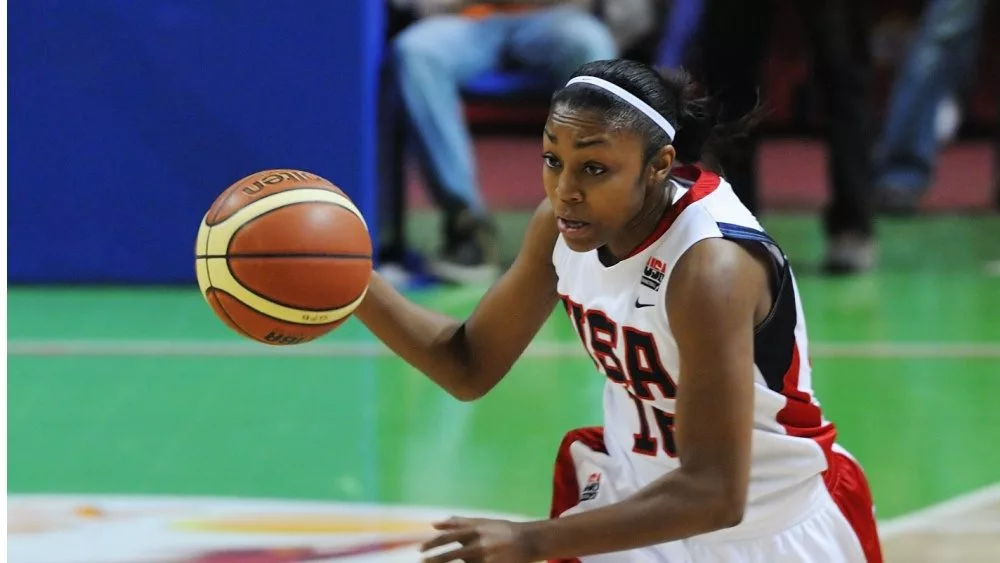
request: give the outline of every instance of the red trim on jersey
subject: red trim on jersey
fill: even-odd
[[[654,230],[642,243],[628,254],[626,258],[639,254],[663,236],[677,218],[687,207],[712,193],[721,183],[721,178],[714,173],[691,166],[676,168],[671,174],[685,179],[694,180],[694,185],[674,204],[667,209]]]
[[[799,349],[797,342],[793,349],[792,356],[788,369],[783,378],[783,387],[781,392],[786,398],[786,404],[777,414],[776,419],[784,428],[788,435],[812,439],[818,443],[829,461],[831,449],[836,438],[836,430],[833,424],[829,423],[824,425],[821,411],[819,407],[813,403],[810,394],[799,389],[799,379],[801,364]]]
[[[553,480],[553,494],[550,512],[550,518],[557,518],[561,514],[578,504],[581,491],[576,475],[576,466],[569,448],[575,442],[579,441],[592,450],[607,453],[602,427],[587,427],[572,430],[567,433],[560,444],[556,459]],[[548,563],[579,563],[579,558],[553,559]]]
[[[556,518],[562,513],[579,503],[580,489],[576,476],[576,466],[570,451],[570,446],[575,442],[579,441],[592,450],[607,453],[604,438],[603,427],[586,427],[572,430],[565,435],[559,447],[556,458],[553,482],[553,496],[550,514],[550,518]]]
[[[705,169],[697,165],[681,165],[671,170],[671,176],[692,182],[696,181],[705,170]]]
[[[867,563],[883,563],[882,552],[874,514],[874,506],[869,485],[861,467],[855,460],[839,451],[833,451],[829,457],[830,465],[823,475],[823,479],[829,493],[854,532],[862,547]]]
[[[777,415],[778,422],[785,426],[797,429],[806,428],[813,428],[819,426],[822,420],[820,411],[811,402],[810,395],[798,389],[799,378],[801,367],[801,361],[798,347],[795,343],[788,368],[783,377],[783,387],[780,393],[788,398],[785,407],[780,410]]]

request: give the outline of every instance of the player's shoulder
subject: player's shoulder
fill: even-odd
[[[760,268],[761,263],[753,252],[737,242],[725,237],[709,237],[698,241],[685,251],[675,265],[671,278],[670,286],[672,293],[675,285],[686,285],[692,288],[719,288],[724,293],[735,287],[745,284],[748,275],[756,275],[758,270],[764,272],[766,278],[766,268]]]
[[[669,243],[663,247],[669,262],[673,265],[671,278],[691,278],[692,285],[698,285],[705,279],[739,276],[746,270],[755,268],[743,242],[760,242],[777,249],[777,244],[766,233],[754,215],[741,201],[727,180],[714,172],[700,169],[682,168],[673,180],[683,191],[675,204],[679,209],[676,225],[668,234]]]
[[[732,225],[762,231],[762,227],[755,216],[742,202],[727,179],[712,171],[685,166],[672,176],[672,180],[684,191],[677,204],[683,208],[681,214],[683,222],[702,222],[713,227],[717,225]]]

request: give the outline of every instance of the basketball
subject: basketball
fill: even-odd
[[[300,170],[280,169],[257,172],[234,183],[217,198],[202,220],[196,239],[196,272],[200,289],[217,316],[232,329],[246,337],[272,345],[302,344],[328,333],[348,319],[364,298],[372,271],[372,243],[362,214],[350,199],[332,183],[314,174]]]

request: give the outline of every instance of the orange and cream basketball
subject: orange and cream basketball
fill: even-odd
[[[364,298],[372,271],[372,243],[362,214],[352,201],[336,186],[315,174],[299,170],[278,169],[260,171],[233,184],[218,197],[202,220],[196,240],[196,272],[201,291],[217,315],[231,328],[242,335],[267,344],[284,345],[304,343],[327,333],[348,319]]]

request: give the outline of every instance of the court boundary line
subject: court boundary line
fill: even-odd
[[[304,498],[263,495],[239,495],[153,492],[147,493],[127,493],[119,492],[97,493],[63,492],[8,492],[8,501],[34,501],[59,500],[83,503],[105,500],[116,502],[128,502],[132,501],[161,503],[165,505],[205,502],[226,505],[291,505],[320,509],[325,507],[350,508],[381,514],[396,512],[459,513],[463,512],[480,514],[482,517],[515,520],[527,520],[533,517],[525,514],[458,505],[453,506],[429,503],[384,502],[344,500],[329,498]]]
[[[1000,502],[1000,481],[971,491],[885,521],[878,524],[879,534],[883,539],[889,539],[910,533],[930,529],[937,531],[942,531],[937,524],[960,515],[966,514],[993,503]]]
[[[35,357],[97,356],[106,357],[255,357],[278,356],[307,357],[391,357],[395,354],[381,343],[374,340],[365,341],[319,342],[299,346],[277,347],[252,342],[160,339],[154,340],[93,339],[14,339],[7,342],[8,356]],[[815,358],[973,359],[1000,359],[1000,343],[944,342],[815,342],[810,345],[809,356]],[[558,342],[541,341],[530,344],[522,357],[537,358],[551,358],[586,357],[586,353],[579,341]]]

